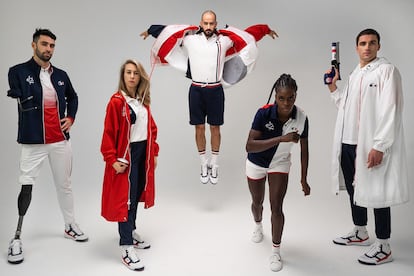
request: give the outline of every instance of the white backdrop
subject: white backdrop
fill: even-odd
[[[168,67],[156,67],[152,77],[152,110],[159,129],[160,158],[157,173],[157,188],[156,207],[140,212],[143,233],[155,244],[152,253],[143,253],[148,261],[148,274],[201,275],[199,270],[220,275],[250,275],[255,272],[268,273],[266,258],[270,247],[268,209],[266,215],[267,244],[261,247],[259,263],[253,261],[256,249],[248,247],[249,253],[237,249],[236,245],[248,241],[252,224],[247,186],[244,174],[245,142],[256,109],[266,103],[271,86],[281,73],[290,73],[299,85],[297,104],[305,110],[310,120],[310,154],[309,181],[313,194],[304,201],[299,186],[299,150],[295,149],[289,189],[285,204],[286,220],[284,240],[288,261],[284,273],[300,259],[316,267],[313,273],[326,274],[350,269],[359,274],[361,267],[354,262],[360,251],[339,252],[330,243],[331,237],[350,230],[351,224],[346,195],[335,196],[331,194],[329,179],[332,134],[336,115],[336,110],[322,81],[322,75],[330,66],[330,45],[332,41],[340,41],[341,72],[344,80],[359,61],[355,51],[355,37],[360,30],[370,27],[382,34],[380,56],[385,56],[401,70],[405,100],[404,118],[409,168],[414,162],[414,135],[411,120],[413,116],[414,90],[412,47],[414,43],[414,2],[410,0],[329,1],[325,0],[306,1],[294,0],[268,1],[264,0],[248,1],[131,0],[111,1],[53,1],[49,0],[27,1],[4,1],[0,2],[0,90],[4,92],[0,103],[1,151],[0,164],[1,176],[0,197],[1,207],[0,251],[4,257],[0,264],[0,270],[18,275],[40,270],[45,275],[56,275],[62,258],[73,255],[69,266],[79,275],[99,271],[104,275],[126,272],[118,259],[116,225],[105,222],[100,216],[100,196],[104,163],[99,150],[106,103],[117,87],[119,67],[126,58],[136,58],[150,71],[149,52],[153,42],[152,37],[144,41],[138,35],[152,24],[198,24],[201,12],[207,9],[216,10],[219,29],[227,25],[243,28],[259,23],[268,23],[281,37],[273,41],[267,36],[259,42],[260,56],[255,69],[244,81],[226,91],[225,123],[222,130],[222,146],[220,154],[220,181],[217,187],[203,186],[198,181],[199,162],[195,147],[193,127],[189,126],[187,95],[189,80],[180,72]],[[74,156],[73,181],[77,218],[81,226],[91,237],[91,242],[82,246],[59,240],[63,226],[48,166],[43,169],[34,190],[33,200],[24,224],[23,237],[27,260],[20,266],[6,265],[6,248],[17,224],[18,164],[20,149],[16,142],[17,124],[16,102],[5,96],[8,89],[7,73],[10,66],[27,60],[32,56],[31,41],[32,35],[36,27],[50,28],[57,36],[53,64],[67,71],[79,96],[79,111],[71,133]],[[408,258],[404,252],[413,252],[413,202],[393,209],[393,239],[399,250],[394,250],[397,261],[384,268],[402,272],[413,271],[413,257]],[[329,265],[329,255],[321,262],[312,251],[322,245],[329,254],[348,254],[352,268],[344,261]],[[301,275],[311,268],[299,265],[289,272]],[[57,262],[46,272],[43,267],[51,265],[44,259],[45,254]],[[302,238],[308,244],[310,252],[304,253],[299,242]],[[240,256],[228,262],[224,261],[228,256]],[[93,255],[93,268],[86,263]],[[76,255],[82,259],[82,266],[78,266]],[[409,179],[414,180],[414,172],[409,171]],[[78,246],[86,249],[79,254]],[[385,270],[372,270],[377,274]]]

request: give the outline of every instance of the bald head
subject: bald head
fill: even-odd
[[[205,15],[210,15],[214,17],[214,21],[216,21],[216,15],[214,11],[210,10],[207,10],[203,12],[201,16],[201,19],[202,21]]]

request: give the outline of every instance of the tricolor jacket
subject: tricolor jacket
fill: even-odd
[[[24,144],[45,144],[45,123],[43,119],[43,97],[42,88],[39,75],[41,68],[32,57],[29,61],[14,66],[9,69],[8,77],[10,89],[7,93],[9,97],[18,99],[18,131],[17,142]],[[74,121],[78,107],[78,97],[66,72],[58,68],[51,65],[51,81],[56,91],[57,101],[58,104],[59,120],[69,116]],[[69,139],[69,133],[65,131],[64,135],[67,140]]]
[[[131,127],[130,108],[121,92],[116,92],[111,98],[107,106],[101,148],[101,152],[106,163],[104,175],[102,197],[101,214],[106,220],[122,222],[127,221],[128,211],[130,201],[129,196],[130,185],[129,180],[129,166],[127,172],[118,174],[112,166],[120,157],[127,159],[130,163],[130,145],[129,141]],[[151,113],[149,106],[145,106],[148,113],[146,160],[146,182],[145,187],[139,202],[144,202],[144,208],[148,208],[154,206],[155,188],[154,176],[155,166],[154,160],[159,151],[159,147],[156,141],[157,137],[157,127]]]

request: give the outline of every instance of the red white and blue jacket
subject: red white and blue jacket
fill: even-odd
[[[43,95],[41,82],[39,77],[41,68],[32,57],[29,61],[14,66],[9,69],[8,77],[10,89],[7,93],[9,97],[18,99],[18,131],[17,142],[23,144],[45,144],[45,130],[48,123],[44,121],[43,106]],[[78,107],[78,97],[66,72],[58,68],[51,65],[51,81],[56,91],[57,105],[59,120],[69,116],[73,120],[75,119]],[[70,134],[66,132],[61,136],[68,140]]]
[[[243,79],[246,75],[252,71],[258,56],[258,51],[256,42],[260,40],[271,31],[267,24],[261,24],[251,26],[244,30],[241,30],[231,26],[218,30],[216,34],[228,36],[233,42],[233,47],[226,52],[226,61],[223,70],[223,77],[221,81],[223,85],[228,86],[234,85]],[[164,65],[168,64],[182,71],[187,72],[188,68],[188,56],[185,50],[181,46],[184,36],[197,34],[200,30],[200,26],[188,25],[151,25],[147,32],[156,39],[151,50],[151,65]]]
[[[105,167],[102,196],[101,210],[101,214],[106,220],[122,222],[127,221],[128,216],[130,183],[129,180],[129,166],[126,173],[117,174],[115,170],[112,166],[117,160],[117,158],[122,157],[126,159],[130,162],[130,135],[131,125],[130,108],[121,92],[116,92],[111,98],[107,106],[101,148],[101,152],[106,163]],[[146,160],[146,182],[144,190],[139,201],[144,203],[144,208],[148,208],[154,206],[155,190],[155,157],[158,156],[159,148],[157,141],[157,126],[151,114],[150,106],[145,106],[148,113]]]

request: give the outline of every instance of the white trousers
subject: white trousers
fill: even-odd
[[[63,216],[65,224],[69,224],[74,222],[74,209],[73,196],[71,184],[72,158],[72,150],[70,141],[63,141],[50,144],[22,144],[20,163],[20,172],[19,183],[22,185],[34,185],[35,181],[39,174],[43,161],[48,158],[54,181],[58,200]]]

